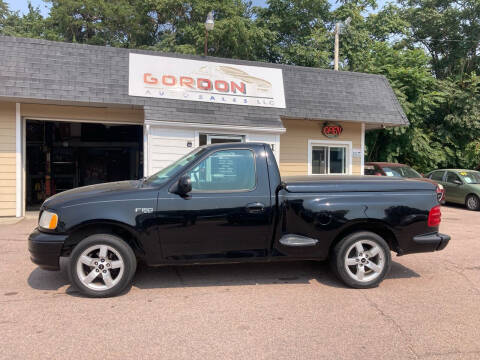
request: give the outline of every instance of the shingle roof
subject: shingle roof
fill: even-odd
[[[145,108],[145,120],[192,122],[267,127],[282,127],[281,117],[290,118],[364,122],[372,124],[399,125],[409,124],[407,119],[386,78],[380,75],[357,73],[230,59],[163,53],[152,51],[125,49],[0,36],[0,99],[18,101],[99,106],[132,106]],[[128,96],[128,64],[129,52],[199,60],[278,68],[283,70],[286,104],[285,109],[161,99]]]

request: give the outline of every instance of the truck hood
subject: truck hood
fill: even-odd
[[[285,189],[289,192],[297,193],[322,192],[377,192],[392,191],[428,190],[435,191],[436,187],[433,183],[419,179],[413,179],[373,176],[347,176],[343,175],[331,176],[322,176],[295,176],[282,178],[285,185]]]
[[[92,201],[113,200],[116,198],[120,198],[124,195],[138,190],[142,180],[127,180],[129,181],[124,181],[105,183],[81,187],[65,191],[57,194],[45,200],[42,206],[42,209],[48,208],[51,209],[57,209],[67,205]]]

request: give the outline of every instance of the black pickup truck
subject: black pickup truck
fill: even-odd
[[[427,182],[394,178],[359,176],[320,176],[281,178],[273,153],[268,145],[259,143],[227,143],[200,147],[157,173],[145,179],[87,186],[63,192],[46,200],[41,208],[38,227],[29,237],[29,247],[32,261],[44,269],[59,270],[59,257],[70,257],[68,264],[71,281],[83,294],[95,297],[113,296],[127,289],[132,281],[138,260],[153,266],[194,263],[299,260],[329,260],[336,275],[348,285],[357,288],[368,288],[378,285],[388,273],[391,262],[391,249],[400,255],[444,249],[451,237],[438,233],[441,215],[434,185]]]

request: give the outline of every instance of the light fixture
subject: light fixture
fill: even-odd
[[[207,18],[205,22],[205,36],[204,51],[204,55],[207,56],[208,44],[208,32],[214,29],[214,18],[213,11],[210,11],[207,16]]]
[[[213,30],[214,26],[214,22],[213,11],[210,11],[207,16],[206,22],[205,23],[205,27],[207,31],[209,31]]]

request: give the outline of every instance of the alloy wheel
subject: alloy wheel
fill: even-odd
[[[85,286],[93,290],[101,291],[110,289],[119,283],[123,276],[125,268],[125,264],[123,259],[119,252],[114,248],[108,245],[94,245],[83,251],[77,261],[76,270],[78,278],[82,283]]]
[[[382,274],[385,266],[385,254],[383,249],[376,243],[370,240],[359,240],[350,246],[346,252],[344,262],[347,273],[354,280],[361,282],[369,282],[375,279]]]
[[[467,200],[467,206],[470,210],[474,210],[478,209],[479,205],[479,201],[477,197],[473,195],[471,196],[469,196]]]

